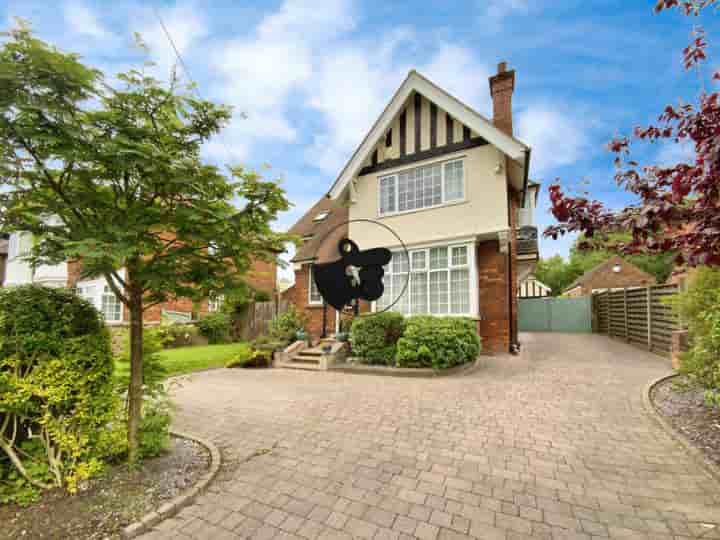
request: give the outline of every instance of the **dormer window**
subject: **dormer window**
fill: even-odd
[[[303,235],[302,240],[303,242],[307,242],[311,240],[312,239],[314,235],[313,234]]]
[[[324,211],[317,214],[313,219],[314,222],[320,222],[324,220],[328,217],[329,213],[328,211]]]

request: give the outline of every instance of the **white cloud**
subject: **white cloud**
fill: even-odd
[[[580,160],[589,147],[589,138],[579,123],[575,120],[583,117],[547,104],[534,104],[516,115],[516,133],[521,140],[532,147],[531,174],[541,175],[556,167],[566,166]]]
[[[172,40],[180,55],[187,61],[185,57],[191,50],[191,46],[208,35],[208,27],[206,19],[201,10],[192,3],[182,3],[170,8],[159,10],[160,16]],[[155,15],[149,11],[145,11],[142,15],[146,20],[144,25],[140,26],[138,31],[149,48],[151,57],[157,66],[158,76],[162,79],[168,79],[172,67],[179,64],[175,51],[162,26]],[[182,68],[178,65],[177,72],[179,76],[184,75]]]
[[[481,114],[488,115],[491,109],[491,101],[489,93],[488,80],[490,72],[487,66],[479,62],[470,49],[448,43],[442,43],[437,51],[426,65],[419,67],[419,71],[454,96],[478,110]]]
[[[285,142],[296,141],[297,131],[289,121],[287,112],[293,96],[306,93],[313,76],[314,65],[328,47],[329,42],[342,33],[352,30],[355,24],[354,8],[350,0],[333,0],[323,3],[322,9],[298,0],[286,0],[277,11],[264,17],[257,26],[252,38],[227,41],[220,46],[213,68],[221,75],[221,83],[213,90],[219,99],[235,107],[236,113],[243,112],[247,116],[243,119],[236,117],[224,136],[242,141],[247,146],[255,139],[273,139]]]
[[[516,13],[525,14],[528,12],[528,0],[481,0],[480,5],[482,8],[482,21],[491,26],[491,29],[497,29],[503,19]]]
[[[86,35],[98,39],[110,38],[112,34],[101,24],[94,13],[85,5],[77,0],[72,0],[65,3],[63,7],[63,15],[65,22],[69,27],[72,32],[82,35]]]
[[[327,128],[322,134],[316,135],[306,153],[308,161],[330,175],[336,175],[370,128],[412,66],[462,100],[484,112],[489,108],[489,93],[487,89],[488,69],[476,60],[469,50],[449,43],[440,43],[436,52],[423,65],[411,66],[397,59],[401,50],[416,38],[410,29],[402,29],[378,40],[385,44],[380,54],[367,55],[367,47],[361,44],[348,45],[323,60],[314,81],[309,104],[321,113]]]

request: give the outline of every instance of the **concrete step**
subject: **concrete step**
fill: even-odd
[[[309,364],[320,364],[320,357],[316,356],[308,356],[302,352],[292,357],[292,361],[295,362]]]
[[[275,366],[276,367],[288,369],[307,370],[316,371],[321,369],[319,364],[305,363],[292,361],[290,362],[284,362],[276,363]]]
[[[307,349],[303,349],[297,354],[307,356],[318,357],[322,356],[323,353],[321,349],[317,348],[305,348]]]

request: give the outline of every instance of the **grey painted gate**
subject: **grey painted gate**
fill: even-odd
[[[591,308],[592,300],[590,296],[574,298],[556,298],[552,297],[538,298],[518,298],[519,308],[518,326],[520,331],[535,332],[592,332]]]

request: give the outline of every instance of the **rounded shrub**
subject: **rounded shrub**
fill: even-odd
[[[396,345],[405,328],[405,319],[401,314],[393,312],[386,312],[375,315],[355,318],[352,323],[349,337],[353,354],[361,359],[363,363],[392,365],[394,362]]]
[[[17,479],[15,487],[37,489],[62,486],[74,492],[78,483],[101,469],[103,460],[114,451],[123,452],[115,447],[117,432],[112,429],[118,410],[119,399],[115,391],[110,337],[100,315],[92,305],[69,291],[35,286],[23,286],[0,290],[0,488],[4,477]],[[12,500],[12,494],[0,491],[0,496]]]
[[[200,334],[207,338],[210,344],[226,343],[230,341],[231,325],[231,317],[226,313],[221,311],[204,316],[198,322],[198,327]]]
[[[408,319],[404,333],[397,343],[396,362],[397,367],[431,367],[435,369],[448,368],[474,360],[480,352],[480,339],[477,333],[475,322],[469,318],[452,317],[415,316]]]

